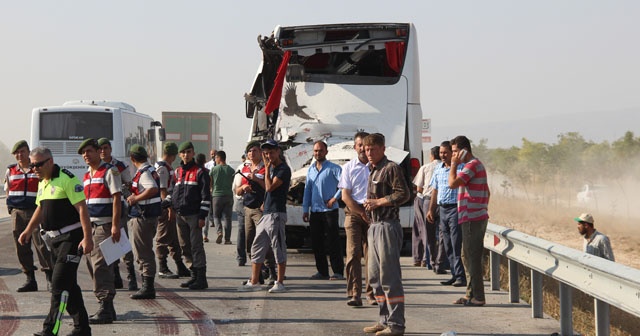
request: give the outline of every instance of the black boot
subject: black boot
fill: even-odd
[[[175,261],[177,268],[178,276],[181,277],[188,277],[191,275],[189,270],[184,264],[182,261],[183,260],[177,260]]]
[[[38,289],[34,271],[29,271],[25,273],[25,274],[27,278],[25,282],[22,286],[17,289],[17,292],[29,292],[38,291]]]
[[[100,306],[97,312],[89,317],[89,324],[110,324],[114,322],[115,311],[112,300],[104,300],[100,302]]]
[[[47,283],[47,291],[50,292],[51,292],[52,285],[51,280],[52,282],[52,270],[44,270],[45,274]]]
[[[138,289],[135,272],[135,268],[133,264],[127,266],[127,270],[128,274],[127,273],[128,285],[128,290],[131,291],[137,291]]]
[[[179,277],[178,275],[173,273],[168,267],[166,258],[164,258],[159,260],[159,270],[158,274],[160,278],[167,279],[178,279]]]
[[[156,295],[156,294],[154,286],[154,278],[152,277],[143,277],[142,286],[142,287],[139,291],[135,293],[130,296],[131,299],[155,299]]]
[[[123,281],[120,274],[119,267],[119,260],[116,260],[113,265],[114,279],[114,285],[115,289],[122,289],[123,287]]]
[[[208,284],[206,278],[206,267],[201,267],[203,268],[196,268],[194,269],[196,274],[196,279],[188,288],[191,290],[200,290],[208,288]]]
[[[197,275],[194,267],[192,267],[190,271],[190,274],[191,278],[187,281],[183,283],[180,284],[180,287],[184,288],[188,288],[190,286],[196,281],[196,277]]]

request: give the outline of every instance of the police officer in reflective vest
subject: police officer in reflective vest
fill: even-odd
[[[17,162],[8,166],[5,176],[4,187],[7,195],[6,202],[12,223],[14,241],[19,262],[27,278],[25,283],[16,292],[29,292],[38,290],[35,274],[36,268],[34,264],[33,254],[30,242],[24,245],[18,244],[18,238],[28,224],[36,207],[35,201],[39,181],[33,169],[29,167],[29,146],[25,140],[21,140],[14,145],[12,152]],[[48,290],[50,287],[53,263],[49,251],[42,240],[39,234],[33,235],[33,241],[41,268],[45,272]]]
[[[205,219],[209,213],[211,197],[210,190],[210,177],[204,168],[197,165],[194,159],[195,154],[192,142],[183,142],[179,147],[179,153],[181,160],[181,165],[175,170],[176,182],[172,195],[173,208],[175,209],[179,240],[185,260],[191,271],[191,280],[181,284],[181,287],[196,290],[208,288],[206,277],[206,258],[202,236],[202,228],[205,224]]]
[[[122,183],[119,170],[114,166],[101,160],[98,148],[98,144],[95,139],[89,138],[82,142],[78,150],[89,167],[83,178],[83,186],[92,227],[92,238],[95,246],[108,239],[118,242],[120,238],[121,194]],[[98,311],[90,317],[90,324],[110,324],[115,320],[116,314],[113,303],[116,292],[114,284],[114,272],[113,265],[108,265],[100,248],[96,248],[88,255],[87,262],[88,269],[94,283],[94,293],[100,304]]]
[[[135,259],[139,266],[143,277],[142,286],[140,290],[130,296],[133,299],[155,299],[155,292],[154,281],[156,270],[156,264],[153,243],[156,232],[158,217],[161,213],[161,201],[159,187],[159,178],[157,172],[148,162],[148,154],[144,147],[137,144],[130,147],[129,154],[131,161],[137,170],[132,180],[131,194],[126,200],[129,205],[129,219],[128,223],[130,238]]]
[[[56,321],[61,301],[67,298],[66,309],[73,320],[74,330],[68,335],[79,336],[91,336],[91,330],[80,287],[77,282],[77,271],[82,254],[90,254],[94,246],[91,234],[91,225],[82,184],[73,174],[55,164],[50,150],[45,147],[37,147],[30,152],[30,165],[40,179],[36,201],[37,207],[27,227],[18,238],[19,243],[24,245],[31,240],[33,232],[41,222],[41,232],[51,252],[54,263],[52,271],[52,286],[49,312],[43,324],[43,330],[33,335],[45,336],[58,335]],[[62,295],[65,291],[68,296]]]

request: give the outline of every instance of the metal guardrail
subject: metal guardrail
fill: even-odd
[[[511,302],[519,302],[518,263],[531,269],[531,280],[532,318],[542,318],[542,274],[560,281],[560,319],[562,335],[573,335],[573,328],[571,316],[572,302],[571,290],[574,288],[595,297],[596,335],[609,335],[609,304],[640,317],[640,270],[632,268],[601,258],[507,228],[489,223],[484,238],[484,247],[491,251],[491,290],[500,290],[499,279],[500,255],[509,258],[509,289]]]

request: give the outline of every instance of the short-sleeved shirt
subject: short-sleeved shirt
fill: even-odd
[[[266,192],[264,204],[264,214],[283,212],[286,212],[286,208],[287,194],[289,189],[291,178],[291,171],[288,165],[284,161],[279,165],[271,168],[269,173],[273,181],[276,177],[283,182],[278,188],[270,192]]]
[[[123,183],[130,184],[132,180],[131,171],[126,163],[117,159],[112,157],[112,159],[109,163],[117,167],[121,174],[121,179]]]
[[[437,190],[437,204],[440,205],[456,204],[457,200],[458,190],[449,188],[449,184],[448,183],[450,167],[446,167],[442,161],[435,169],[433,175],[429,184],[433,189]]]
[[[489,218],[488,212],[489,190],[486,171],[484,166],[477,158],[473,158],[463,166],[462,170],[458,171],[457,176],[465,182],[458,189],[458,224],[474,221],[484,220]]]
[[[66,226],[80,222],[79,214],[74,206],[85,199],[84,189],[82,184],[77,177],[65,169],[61,169],[56,163],[53,168],[52,175],[49,180],[41,180],[38,185],[38,193],[36,199],[36,204],[41,208],[43,219],[42,228],[47,231],[58,230]]]
[[[370,171],[369,167],[367,163],[363,163],[356,157],[343,165],[341,178],[337,188],[351,190],[351,195],[354,201],[362,205],[367,197],[367,188]]]
[[[141,194],[145,190],[153,188],[158,188],[158,186],[151,173],[149,170],[147,170],[141,174],[139,180],[137,184],[138,194]],[[148,162],[144,162],[138,170],[139,171],[150,165]]]
[[[227,196],[233,195],[232,188],[233,180],[235,171],[229,165],[225,164],[215,165],[211,170],[210,173],[212,188],[212,197]]]
[[[430,197],[433,190],[433,187],[430,186],[430,182],[436,167],[440,164],[440,160],[434,160],[424,165],[420,168],[412,183],[418,187],[422,188],[422,192],[417,194],[421,198],[425,196]]]
[[[595,230],[592,235],[588,238],[585,237],[583,245],[584,252],[593,255],[613,261],[615,261],[615,259],[610,242],[609,238],[605,235]]]

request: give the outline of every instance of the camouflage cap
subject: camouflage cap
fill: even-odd
[[[98,146],[101,146],[106,144],[111,145],[110,140],[106,138],[102,137],[104,138],[99,138],[97,141]]]
[[[87,146],[92,146],[96,149],[98,149],[100,147],[95,139],[91,138],[87,138],[81,143],[77,150],[78,154],[82,154],[82,150]]]
[[[178,150],[180,152],[184,151],[190,148],[194,148],[193,144],[189,141],[184,141],[186,142],[181,143]]]
[[[163,147],[163,153],[167,155],[177,155],[179,151],[178,150],[178,146],[173,142],[166,142]]]
[[[131,146],[129,151],[130,155],[142,156],[146,158],[148,157],[148,155],[146,149],[142,146],[138,144],[135,144]]]
[[[20,148],[25,147],[29,148],[27,141],[25,140],[21,140],[17,142],[16,142],[12,149],[11,154],[16,154],[14,153],[20,149]]]

